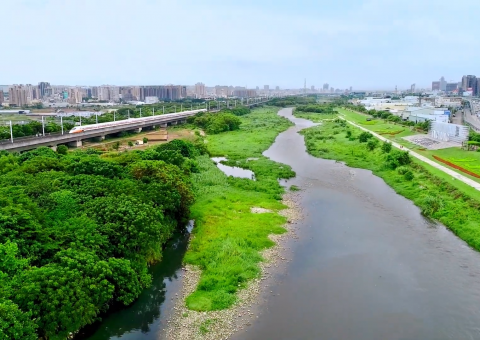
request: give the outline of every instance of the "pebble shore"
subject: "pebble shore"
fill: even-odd
[[[270,239],[275,242],[275,246],[265,250],[261,253],[265,261],[260,263],[261,273],[260,277],[250,282],[245,289],[239,290],[237,303],[228,309],[219,311],[201,312],[193,311],[186,308],[185,303],[186,297],[194,292],[200,279],[201,270],[188,264],[184,269],[183,278],[183,285],[167,323],[167,328],[163,330],[162,339],[173,340],[207,340],[228,339],[234,334],[240,331],[246,331],[259,315],[260,295],[269,293],[269,284],[273,283],[273,275],[284,270],[288,261],[286,242],[292,239],[298,239],[296,232],[296,222],[302,218],[302,213],[298,203],[301,192],[288,192],[283,196],[282,203],[289,207],[277,213],[287,218],[287,222],[284,226],[287,232],[280,235],[269,235]],[[268,212],[252,206],[252,212],[259,213]]]

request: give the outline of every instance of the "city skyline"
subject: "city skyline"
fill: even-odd
[[[445,9],[430,0],[410,4],[394,0],[343,1],[325,4],[305,0],[294,3],[280,0],[275,2],[275,6],[269,1],[233,3],[211,0],[200,3],[189,0],[181,3],[161,1],[139,0],[133,5],[127,0],[97,2],[86,0],[80,6],[58,0],[5,0],[1,6],[5,14],[4,23],[9,29],[4,42],[9,48],[0,67],[1,83],[34,83],[41,79],[49,79],[52,84],[73,83],[95,85],[108,84],[125,85],[194,84],[199,81],[208,84],[249,84],[253,88],[268,83],[285,88],[301,88],[305,77],[319,89],[324,82],[332,83],[337,88],[360,88],[365,90],[407,88],[414,82],[418,88],[427,88],[441,73],[448,82],[464,74],[480,74],[479,65],[475,62],[480,56],[480,50],[470,45],[475,38],[473,29],[454,32],[446,27],[461,27],[462,23],[475,21],[480,5],[472,1],[465,1]],[[98,32],[114,30],[119,22],[128,25],[118,30],[117,34],[99,35]],[[162,15],[162,13],[178,13],[178,15]],[[85,25],[93,21],[96,25]],[[465,5],[470,11],[463,11]]]

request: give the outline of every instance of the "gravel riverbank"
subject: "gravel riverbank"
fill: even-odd
[[[284,226],[287,232],[281,235],[270,235],[271,239],[277,244],[273,247],[265,250],[261,253],[265,261],[260,263],[261,271],[260,277],[251,281],[247,287],[238,293],[238,302],[229,309],[219,311],[203,312],[198,312],[190,310],[185,307],[185,298],[195,290],[200,278],[201,271],[193,266],[187,265],[184,269],[182,290],[179,294],[173,310],[168,320],[168,326],[162,333],[161,339],[174,340],[187,340],[197,339],[206,340],[227,339],[236,332],[247,331],[252,322],[258,317],[261,301],[260,297],[269,294],[269,287],[274,281],[274,275],[281,272],[286,268],[286,263],[290,262],[287,241],[298,238],[296,231],[297,221],[302,218],[302,212],[298,203],[301,192],[289,192],[284,195],[282,202],[289,208],[277,212],[288,219]],[[261,213],[259,209],[255,209],[256,213]]]

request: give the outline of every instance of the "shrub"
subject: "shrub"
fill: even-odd
[[[409,171],[408,167],[404,166],[400,166],[397,168],[397,172],[401,175],[403,175]]]
[[[134,145],[134,143],[132,141],[128,141],[128,145],[129,147],[133,147]]]
[[[382,145],[381,149],[383,153],[388,153],[390,152],[392,148],[392,144],[389,142],[385,141]]]
[[[350,138],[352,136],[352,132],[349,130],[347,130],[346,133],[346,138]]]
[[[143,138],[143,142],[144,144],[148,143],[148,138],[146,137]]]
[[[391,169],[395,169],[399,167],[399,166],[406,165],[410,164],[411,160],[410,156],[408,152],[409,151],[402,151],[396,150],[392,152],[391,152],[386,155],[385,162],[386,167]]]
[[[414,179],[414,175],[412,171],[408,170],[409,171],[405,172],[404,176],[405,180],[410,181]]]
[[[360,143],[364,143],[368,141],[369,139],[373,137],[374,136],[370,133],[365,131],[361,133],[358,138],[360,142]]]
[[[68,147],[64,145],[61,145],[57,146],[57,153],[62,155],[66,155],[68,152]]]
[[[366,146],[369,151],[373,151],[377,146],[378,145],[378,141],[375,139],[369,139],[366,145]]]
[[[435,196],[434,196],[429,195],[424,197],[421,203],[422,209],[422,213],[427,216],[431,216],[432,215],[436,212],[443,207],[443,203],[441,199]]]

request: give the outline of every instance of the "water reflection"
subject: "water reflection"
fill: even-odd
[[[223,161],[227,161],[227,158],[223,157],[213,157],[215,158],[211,158],[216,164],[218,168],[228,176],[231,176],[239,178],[245,178],[253,180],[255,180],[255,176],[253,172],[252,171],[237,167],[228,166],[219,162]]]
[[[137,300],[131,306],[115,309],[115,308],[102,318],[102,321],[85,328],[81,332],[75,339],[90,340],[96,340],[119,339],[127,340],[140,339],[158,339],[165,325],[166,321],[165,315],[173,306],[174,301],[171,299],[181,288],[182,261],[188,245],[189,233],[193,227],[193,221],[191,221],[185,232],[179,233],[168,243],[163,255],[164,261],[151,267],[150,272],[153,278],[152,286],[144,290]]]

